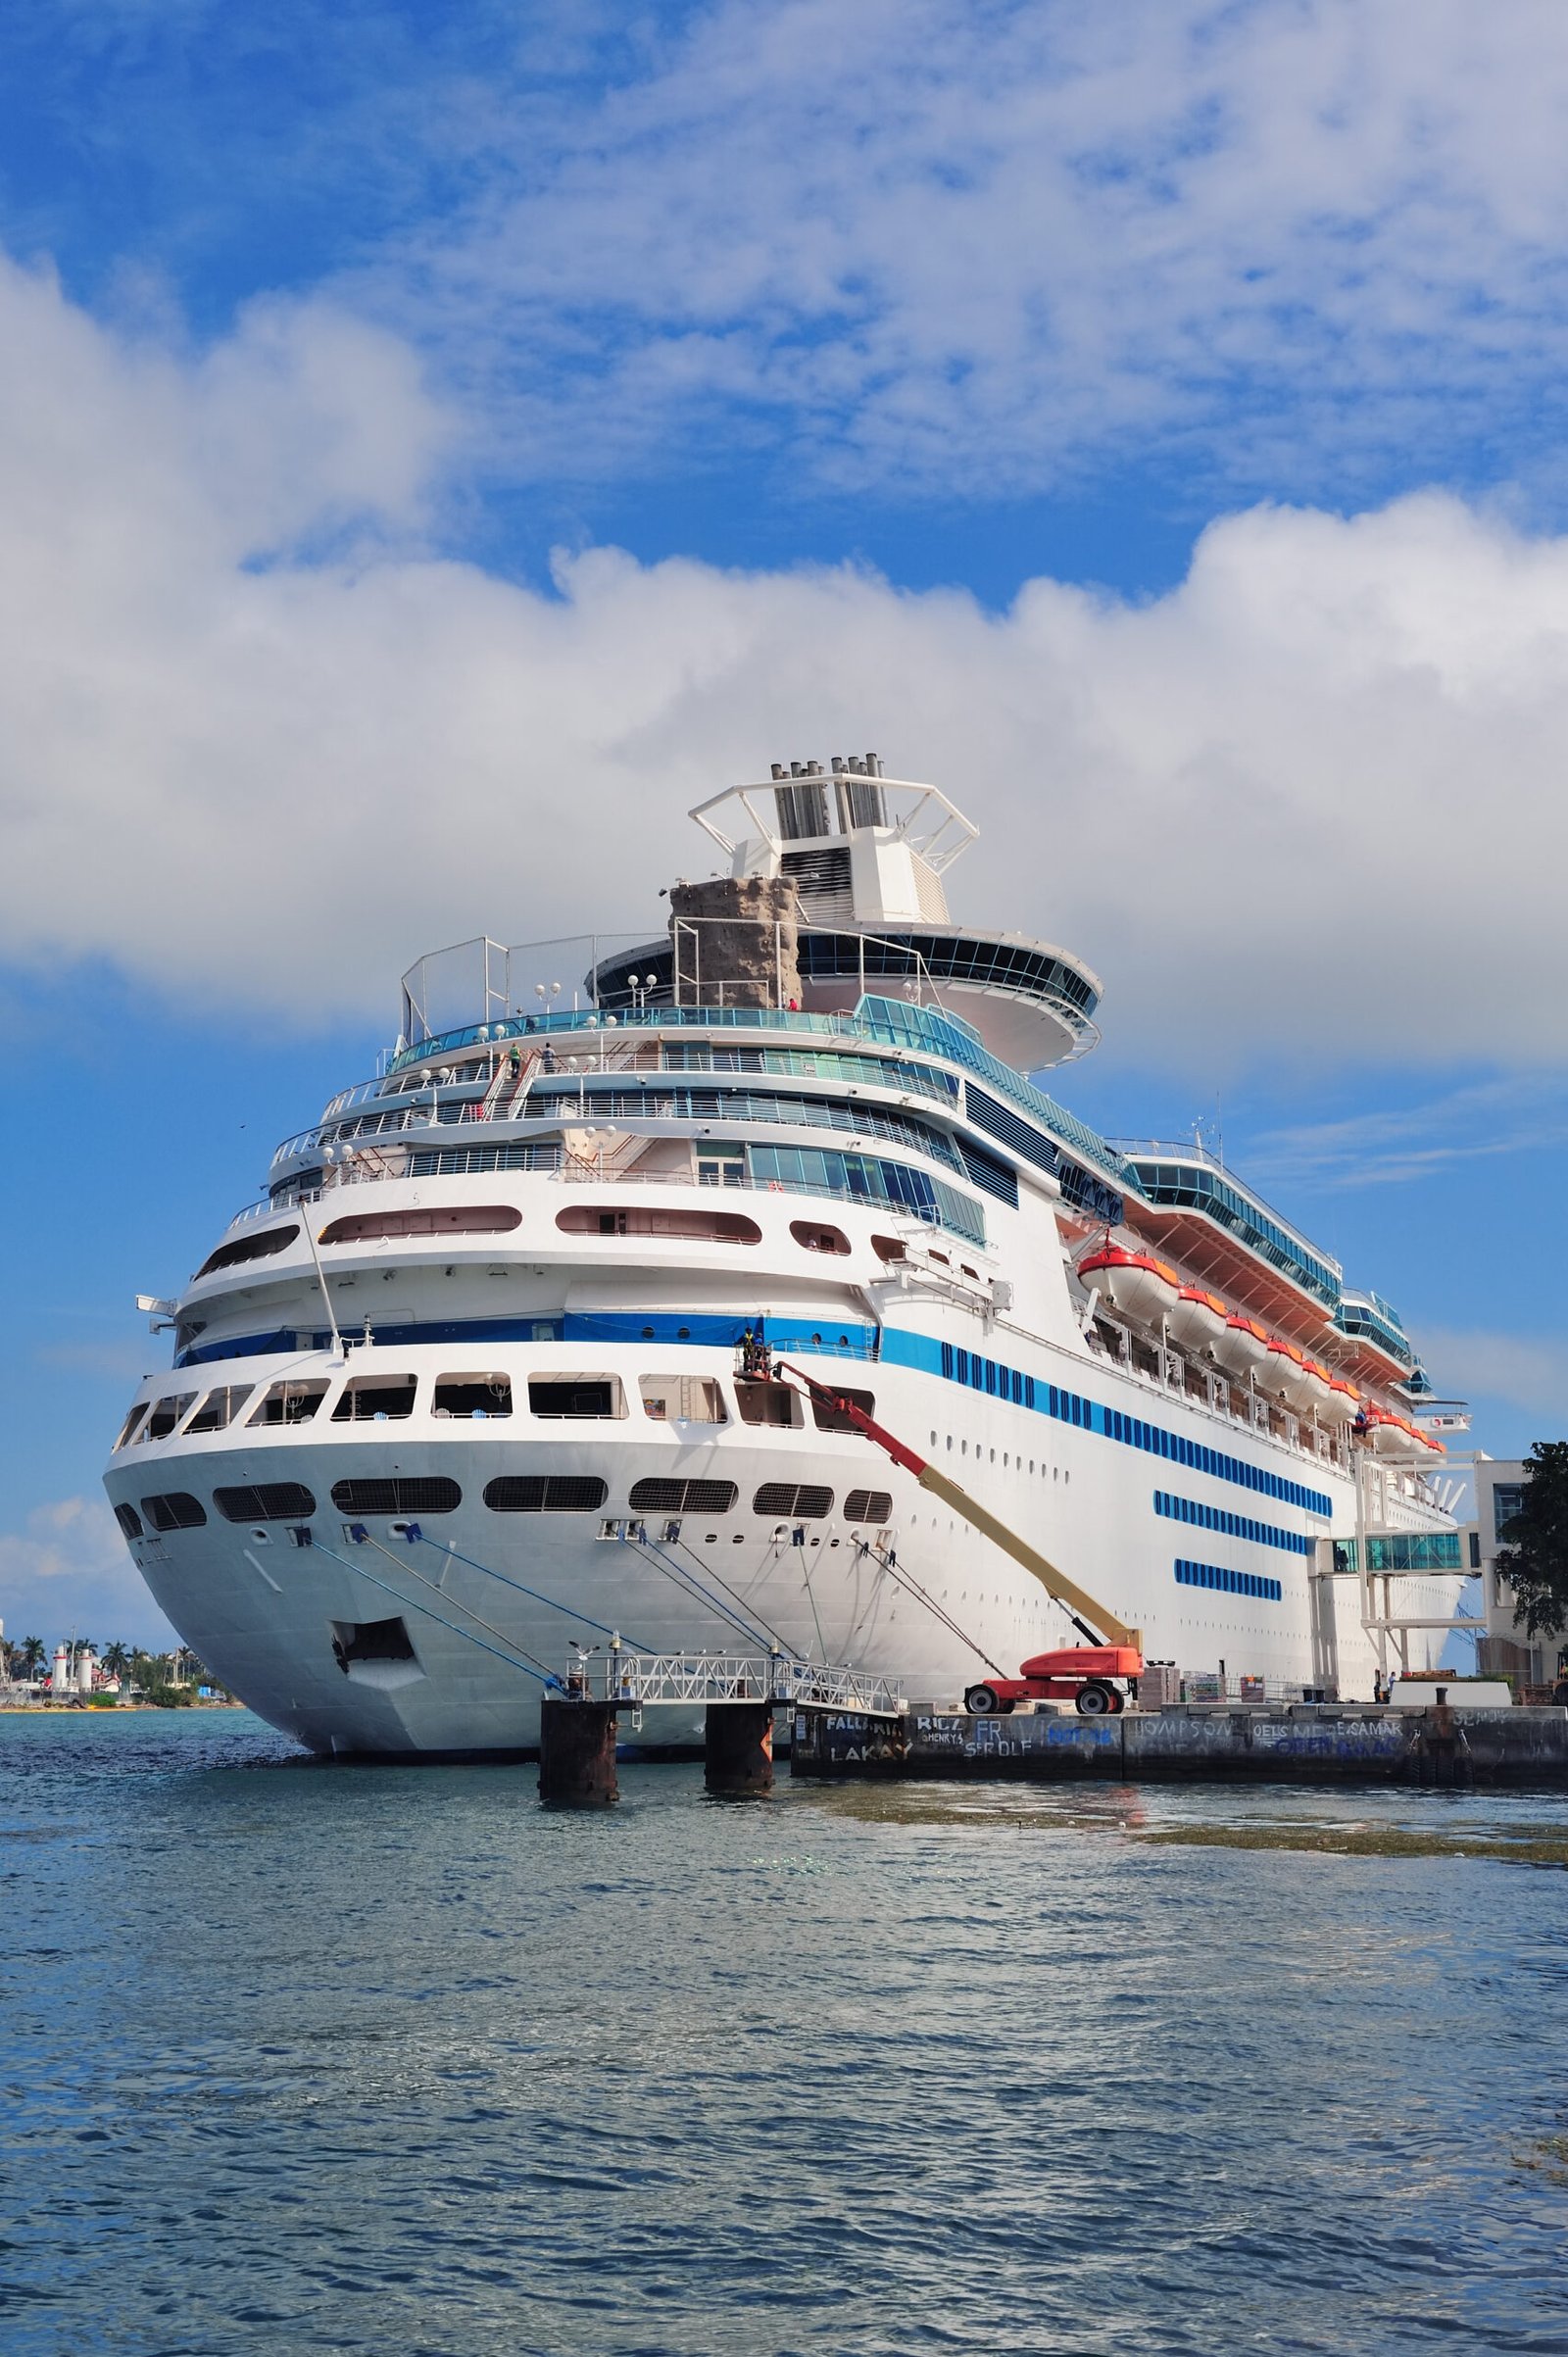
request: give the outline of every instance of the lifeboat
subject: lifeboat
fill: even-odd
[[[1341,1377],[1330,1375],[1329,1379],[1332,1401],[1329,1412],[1337,1421],[1353,1421],[1361,1406],[1361,1397],[1356,1388]]]
[[[1313,1381],[1312,1406],[1321,1423],[1334,1424],[1348,1421],[1354,1413],[1355,1398],[1349,1387],[1319,1362],[1308,1359],[1307,1366]]]
[[[1427,1442],[1404,1418],[1370,1404],[1365,1411],[1373,1447],[1379,1455],[1408,1461],[1427,1452]]]
[[[1079,1278],[1088,1290],[1095,1290],[1120,1313],[1156,1329],[1177,1301],[1182,1289],[1176,1270],[1148,1254],[1129,1252],[1117,1247],[1107,1246],[1086,1256],[1078,1265]]]
[[[1171,1342],[1190,1356],[1217,1359],[1221,1357],[1229,1314],[1225,1302],[1199,1287],[1183,1287],[1167,1313],[1167,1329]]]
[[[1227,1318],[1225,1339],[1221,1347],[1221,1362],[1244,1381],[1250,1375],[1260,1372],[1267,1360],[1269,1338],[1265,1329],[1254,1321],[1235,1313]]]
[[[1260,1388],[1272,1395],[1280,1397],[1293,1408],[1303,1409],[1311,1405],[1315,1391],[1315,1385],[1303,1354],[1298,1347],[1278,1337],[1270,1337],[1267,1342],[1265,1360],[1256,1377]]]

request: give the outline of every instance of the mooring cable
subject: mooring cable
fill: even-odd
[[[753,1643],[771,1650],[774,1640],[764,1635],[705,1590],[685,1569],[665,1556],[658,1544],[646,1537],[637,1542],[621,1537],[620,1544],[628,1547],[637,1546],[657,1559],[667,1575],[688,1594],[695,1594],[712,1610],[735,1626]]]
[[[968,1649],[974,1652],[998,1676],[1006,1675],[979,1643],[963,1630],[954,1617],[927,1593],[918,1581],[900,1564],[894,1550],[882,1555],[862,1541],[860,1547],[861,1555],[869,1555],[904,1591],[925,1606],[939,1622]]]
[[[467,1556],[451,1542],[439,1542],[427,1536],[417,1524],[410,1524],[406,1536],[478,1571],[538,1602],[611,1638],[621,1637],[627,1647],[640,1652],[651,1652],[658,1649],[598,1621],[591,1616],[560,1602]]]
[[[678,1539],[670,1543],[689,1554],[702,1570],[730,1596],[739,1607],[755,1609],[748,1598],[728,1583],[700,1557],[686,1541]],[[770,1643],[777,1645],[780,1650],[788,1652],[792,1649],[773,1627],[763,1619],[762,1624],[768,1635]]]
[[[526,1661],[517,1661],[416,1599],[406,1597],[399,1591],[314,1537],[312,1545],[351,1572],[380,1589],[401,1604],[433,1619],[451,1631],[504,1661],[505,1665],[535,1677],[550,1690],[564,1692],[564,1682],[554,1673],[543,1673]]]
[[[538,1672],[550,1677],[555,1675],[548,1665],[517,1641],[486,1620],[469,1605],[464,1603],[459,1606],[480,1627],[521,1655],[526,1662],[533,1664]],[[368,1544],[385,1555],[410,1577],[447,1601],[458,1602],[459,1599],[446,1597],[444,1591],[416,1571],[411,1563],[394,1553],[367,1530],[360,1544]],[[364,1525],[354,1525],[350,1528],[363,1530]]]

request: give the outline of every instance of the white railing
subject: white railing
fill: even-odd
[[[641,1655],[613,1647],[608,1653],[581,1657],[567,1676],[568,1689],[590,1698],[641,1705],[767,1702],[786,1707],[807,1703],[892,1716],[907,1707],[906,1699],[889,1680],[846,1666],[813,1664],[782,1653],[738,1655],[700,1652]]]

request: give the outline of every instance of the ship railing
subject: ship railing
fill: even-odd
[[[645,1033],[678,1028],[759,1030],[821,1038],[869,1037],[869,1026],[854,1012],[818,1012],[775,1007],[677,1007],[652,1003],[642,1012],[566,1009],[532,1015],[499,1016],[486,1023],[473,1023],[431,1035],[392,1056],[387,1068],[389,1078],[437,1063],[473,1046],[497,1045],[508,1052],[513,1044],[585,1033],[591,1038],[631,1026]]]
[[[729,1193],[776,1193],[838,1202],[858,1202],[902,1227],[906,1221],[923,1230],[943,1225],[935,1207],[927,1212],[912,1204],[886,1205],[871,1199],[848,1198],[836,1187],[796,1177],[783,1181],[751,1176],[739,1170],[710,1177],[690,1170],[618,1168],[611,1153],[604,1157],[562,1154],[553,1144],[518,1141],[514,1151],[536,1158],[499,1165],[478,1164],[472,1172],[443,1175],[536,1175],[564,1185],[610,1183],[619,1187],[693,1188]],[[230,1220],[230,1230],[321,1199],[323,1195],[346,1185],[382,1181],[407,1175],[407,1170],[388,1169],[389,1154],[347,1150],[342,1159],[329,1164],[305,1187],[284,1181],[274,1192],[242,1207]],[[413,1149],[400,1144],[390,1151],[406,1161]],[[449,1153],[465,1151],[460,1143],[427,1151]],[[641,1132],[635,1134],[638,1147],[647,1142]],[[475,1146],[471,1151],[482,1154],[488,1150]]]
[[[612,1647],[607,1653],[581,1656],[568,1675],[568,1684],[585,1697],[633,1705],[768,1702],[785,1708],[807,1703],[893,1717],[908,1706],[897,1682],[850,1666],[815,1664],[786,1653],[727,1654],[697,1651],[645,1655]]]

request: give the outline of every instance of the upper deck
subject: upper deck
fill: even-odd
[[[728,883],[765,895],[769,912],[757,920],[746,1000],[777,1010],[849,1015],[865,996],[892,988],[960,1017],[1005,1064],[1027,1072],[1080,1056],[1095,1044],[1101,981],[1080,958],[1046,940],[956,923],[948,910],[944,875],[979,832],[936,787],[887,777],[870,755],[848,761],[775,764],[771,780],[726,790],[689,813],[729,861]],[[577,1008],[604,1016],[652,1007],[685,1010],[722,1007],[737,994],[734,976],[718,951],[733,948],[734,916],[706,913],[696,904],[709,890],[678,878],[663,935],[629,933],[507,946],[483,938],[427,955],[404,976],[402,1037],[417,1049],[456,1027],[439,1010],[464,993],[486,1021],[524,1015],[572,996]]]
[[[1420,1384],[1420,1369],[1396,1316],[1374,1296],[1346,1293],[1339,1263],[1200,1146],[1109,1143],[1025,1076],[1091,1044],[1101,986],[1085,964],[1048,944],[953,923],[946,873],[978,831],[936,787],[887,777],[870,756],[775,765],[767,781],[729,789],[689,813],[729,861],[729,876],[672,886],[665,934],[592,934],[507,947],[484,937],[423,958],[403,977],[402,1031],[382,1076],[344,1092],[274,1155],[267,1205],[274,1207],[358,1179],[445,1178],[507,1170],[640,1184],[768,1188],[880,1203],[988,1250],[999,1204],[1017,1211],[1022,1186],[1055,1199],[1067,1235],[1125,1224],[1230,1305],[1385,1388]]]

